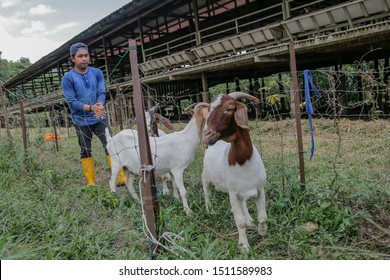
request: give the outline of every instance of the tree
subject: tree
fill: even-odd
[[[12,77],[14,76],[21,71],[28,67],[32,64],[29,59],[30,58],[21,57],[20,59],[15,62],[12,61],[11,60],[9,69],[10,73],[10,77]]]
[[[15,61],[9,61],[6,59],[2,59],[1,56],[2,52],[0,50],[0,80],[4,82],[11,78],[21,71],[28,67],[32,64],[29,59],[29,58],[22,57],[18,60],[14,62]]]
[[[1,56],[2,52],[0,50],[0,81],[4,82],[10,78],[9,68],[9,64],[8,60],[2,59]]]

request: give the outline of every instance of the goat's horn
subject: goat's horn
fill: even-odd
[[[227,94],[235,99],[244,98],[246,98],[256,103],[257,103],[261,102],[255,97],[249,94],[242,92],[234,92]]]
[[[196,104],[194,108],[194,110],[202,106],[208,107],[211,105],[205,102],[200,102]]]
[[[155,113],[159,107],[159,103],[156,103],[149,111],[149,113]]]
[[[184,109],[184,111],[188,111],[197,105],[197,103],[194,103],[190,105]]]
[[[193,108],[194,110],[199,107],[202,106],[208,106],[206,107],[211,106],[208,103],[204,102],[197,102],[199,103],[194,103],[190,105],[183,110],[188,111]]]

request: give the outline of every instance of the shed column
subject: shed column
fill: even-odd
[[[104,50],[105,67],[106,76],[106,80],[109,85],[110,83],[110,78],[108,58],[108,54],[107,50],[105,37],[103,35],[102,40],[102,42]]]
[[[203,71],[201,74],[202,82],[202,101],[205,102],[210,103],[210,98],[208,90],[208,84],[206,75]]]
[[[200,45],[202,42],[201,35],[199,29],[199,18],[198,9],[197,0],[193,0],[192,3],[193,8],[194,12],[194,21],[195,29],[196,45]]]

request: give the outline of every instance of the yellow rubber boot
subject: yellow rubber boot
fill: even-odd
[[[126,181],[126,177],[123,169],[120,169],[120,171],[116,184],[117,186],[121,185],[125,185]],[[109,155],[106,156],[107,160],[107,161],[110,167],[110,170],[112,170],[111,163],[111,159]]]
[[[83,168],[84,174],[86,178],[87,182],[87,186],[95,186],[96,184],[95,174],[94,169],[94,161],[92,157],[88,157],[90,158],[85,158],[81,159],[81,163]]]

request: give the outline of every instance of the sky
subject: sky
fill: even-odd
[[[11,61],[17,61],[22,57],[29,58],[32,63],[56,49],[69,40],[103,18],[130,2],[131,0],[42,0],[0,0],[0,44],[1,58]]]

